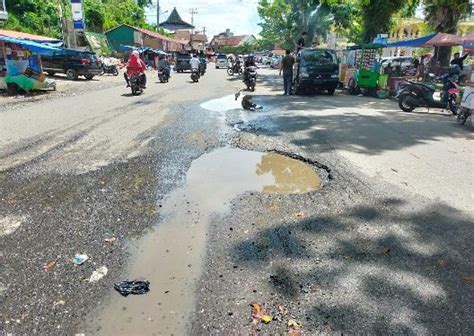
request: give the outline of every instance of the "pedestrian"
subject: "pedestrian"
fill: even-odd
[[[297,42],[297,46],[296,53],[298,54],[300,50],[305,48],[306,44],[307,32],[302,32],[300,37]]]
[[[295,64],[295,60],[293,56],[290,55],[290,50],[286,50],[285,52],[285,56],[282,60],[281,64],[280,65],[280,70],[279,75],[281,76],[283,72],[284,90],[284,95],[292,95],[292,91],[293,71],[293,65]]]
[[[457,65],[459,66],[462,71],[463,69],[463,63],[465,59],[470,55],[467,53],[462,57],[460,57],[460,53],[458,52],[454,54],[454,57],[452,61],[451,60],[451,65]]]

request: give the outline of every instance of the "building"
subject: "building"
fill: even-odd
[[[165,36],[156,32],[123,24],[122,24],[106,32],[105,34],[114,50],[121,50],[121,46],[128,46],[147,47],[162,50],[166,52],[179,52],[185,50],[185,43],[179,40]]]
[[[8,19],[8,14],[6,10],[5,0],[0,0],[0,23]]]
[[[184,21],[180,16],[175,7],[171,13],[167,20],[159,24],[159,27],[166,29],[170,31],[174,31],[186,29],[192,29],[196,28],[192,25]]]
[[[214,36],[209,45],[210,48],[217,52],[224,47],[229,47],[233,48],[240,47],[247,44],[253,44],[257,39],[252,35],[245,35],[235,36],[228,30],[226,33],[222,33],[218,35]]]
[[[198,33],[192,34],[190,31],[186,30],[179,30],[174,33],[174,38],[189,46],[190,49],[199,51],[203,51],[205,50],[207,46],[208,40],[207,36],[204,34]]]
[[[39,43],[57,44],[61,44],[64,42],[55,38],[54,38],[31,34],[27,33],[20,32],[0,29],[0,36],[3,36],[16,39],[26,40],[33,41]]]

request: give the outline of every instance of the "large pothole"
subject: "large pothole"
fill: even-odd
[[[315,191],[321,187],[323,179],[314,166],[299,159],[273,152],[257,152],[228,147],[224,147],[206,154],[194,161],[187,174],[185,185],[171,193],[162,208],[163,221],[149,234],[131,244],[132,259],[127,275],[128,279],[145,279],[151,282],[151,290],[147,295],[124,298],[113,292],[111,301],[99,315],[93,328],[96,334],[106,335],[139,334],[144,335],[165,334],[186,335],[186,324],[195,306],[194,298],[195,284],[201,275],[206,247],[206,235],[212,214],[226,211],[231,200],[246,192],[256,192],[286,194],[305,193]]]

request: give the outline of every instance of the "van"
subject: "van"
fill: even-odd
[[[297,58],[296,69],[294,77],[294,85],[295,93],[299,94],[303,91],[316,90],[327,90],[329,95],[333,95],[339,83],[339,63],[334,50],[318,48],[308,48],[300,51]]]

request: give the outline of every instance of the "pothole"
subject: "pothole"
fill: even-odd
[[[125,298],[112,292],[111,301],[99,315],[95,316],[95,321],[91,326],[94,331],[99,330],[101,335],[138,334],[142,335],[163,334],[186,335],[186,324],[195,306],[194,295],[196,282],[201,275],[206,247],[206,235],[212,214],[226,212],[232,199],[245,192],[257,192],[283,194],[307,193],[319,189],[323,180],[311,164],[276,152],[257,152],[225,147],[203,155],[193,162],[187,174],[185,186],[171,193],[162,208],[163,221],[149,234],[133,243],[131,248],[132,256],[130,268],[127,272],[127,279],[145,279],[151,282],[151,291],[146,295]]]

